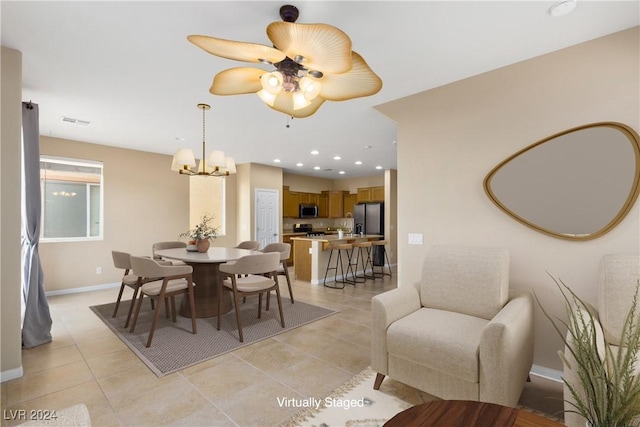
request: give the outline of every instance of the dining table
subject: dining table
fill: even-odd
[[[260,253],[259,251],[224,247],[211,247],[205,252],[189,251],[184,248],[177,248],[157,250],[155,254],[162,258],[181,261],[193,267],[194,296],[196,317],[201,318],[214,317],[218,315],[218,294],[217,290],[220,283],[219,266],[224,263],[237,260],[244,256]],[[232,304],[230,294],[225,291],[222,296],[221,315],[231,310]],[[188,298],[182,298],[179,314],[185,317],[190,317],[190,304]]]

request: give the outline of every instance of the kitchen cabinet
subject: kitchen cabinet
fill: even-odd
[[[296,280],[311,281],[311,269],[312,257],[310,253],[311,245],[311,241],[295,240],[293,249],[295,266],[294,271]]]
[[[283,236],[283,243],[287,243],[291,245],[290,255],[288,259],[286,260],[287,264],[287,266],[293,266],[294,264],[294,256],[293,243],[291,239],[291,236],[285,236],[287,235]]]
[[[296,192],[292,192],[288,190],[288,187],[285,187],[283,193],[283,217],[294,218],[299,218],[299,206],[301,198],[301,194]]]
[[[300,203],[308,204],[312,203],[311,200],[311,194],[309,193],[299,193],[300,195]]]
[[[371,187],[371,201],[374,202],[383,202],[385,201],[385,197],[384,186],[379,186],[375,187]]]
[[[349,212],[352,216],[354,213],[354,206],[357,202],[357,193],[346,193],[344,196],[344,203],[343,210],[345,217]]]
[[[329,216],[329,200],[328,196],[324,191],[322,194],[318,195],[318,217],[321,218],[328,218]]]
[[[328,191],[329,205],[329,218],[344,218],[344,201],[345,191]]]
[[[363,203],[370,202],[371,200],[371,189],[367,187],[368,188],[358,188],[357,191],[357,203]]]
[[[357,203],[380,202],[384,202],[384,186],[377,186],[375,187],[366,187],[357,189]]]

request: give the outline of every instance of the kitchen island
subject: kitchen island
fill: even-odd
[[[326,249],[332,244],[337,244],[379,240],[383,238],[383,235],[368,234],[362,235],[350,234],[346,234],[341,238],[337,235],[290,237],[293,244],[294,270],[296,279],[309,282],[313,284],[322,284],[329,259],[330,250]],[[334,272],[330,272],[329,276],[327,276],[327,282],[335,280]],[[344,259],[344,269],[346,272],[346,259]],[[335,255],[332,264],[335,259]]]

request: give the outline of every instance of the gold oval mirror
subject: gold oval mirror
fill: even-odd
[[[514,154],[496,166],[484,179],[484,189],[488,196],[499,208],[524,225],[551,236],[572,240],[588,240],[601,236],[617,225],[628,213],[638,197],[640,176],[640,138],[635,130],[621,123],[601,122],[573,128],[546,138]]]

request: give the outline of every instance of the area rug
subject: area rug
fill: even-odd
[[[373,385],[376,375],[369,367],[355,376],[349,381],[335,390],[328,396],[323,399],[316,399],[310,398],[308,403],[301,401],[301,406],[308,406],[280,426],[283,427],[306,426],[329,427],[337,426],[354,427],[380,427],[393,416],[414,405],[379,390],[374,390]]]
[[[297,301],[293,305],[287,297],[282,297],[282,303],[286,328],[280,326],[276,299],[272,297],[270,311],[265,312],[263,304],[262,319],[257,319],[257,298],[249,298],[241,307],[241,314],[243,325],[244,343],[239,342],[235,313],[233,309],[222,316],[220,332],[216,328],[217,317],[197,319],[197,334],[192,334],[191,319],[177,315],[177,324],[161,314],[150,348],[145,347],[153,315],[148,301],[145,300],[137,322],[135,333],[130,333],[124,326],[131,301],[121,301],[117,317],[111,318],[115,303],[89,307],[156,375],[160,377],[251,344],[274,336],[337,313],[337,311]]]
[[[378,391],[373,389],[376,373],[369,367],[335,390],[330,395],[323,399],[311,398],[299,400],[298,404],[304,408],[279,426],[283,427],[381,427],[398,413],[415,405],[439,399],[393,380],[387,378]],[[518,408],[557,422],[562,424],[562,419],[519,404]]]

